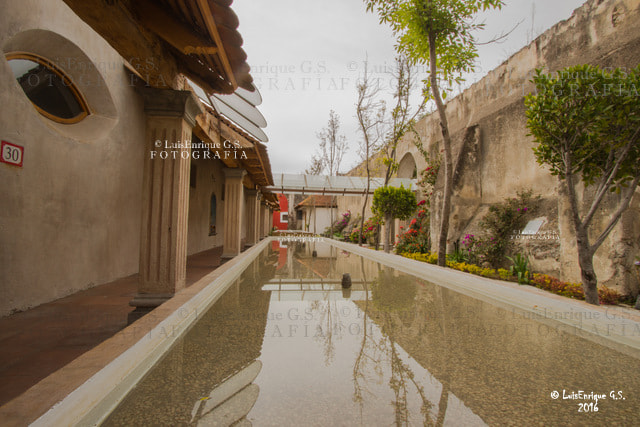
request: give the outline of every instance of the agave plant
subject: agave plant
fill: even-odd
[[[509,257],[505,257],[514,264],[510,267],[510,271],[512,275],[517,277],[519,284],[529,284],[530,280],[529,261],[528,257],[524,255],[520,254],[516,254],[514,258]]]

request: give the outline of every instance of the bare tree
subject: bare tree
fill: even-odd
[[[326,173],[330,176],[337,175],[339,172],[341,162],[344,155],[348,149],[346,138],[344,135],[340,135],[340,118],[334,110],[330,110],[330,113],[326,128],[317,133],[317,136],[320,140],[319,152],[313,157],[318,158],[322,165],[322,171]],[[312,159],[312,165],[316,160]]]
[[[385,157],[384,161],[387,168],[385,175],[385,187],[393,175],[397,171],[398,165],[396,158],[396,153],[398,144],[408,130],[412,129],[416,118],[424,109],[427,100],[424,97],[422,104],[417,108],[415,112],[411,113],[410,96],[414,87],[414,78],[411,67],[405,55],[401,55],[396,58],[396,70],[393,76],[395,81],[394,96],[396,104],[391,113],[391,120],[390,127],[384,147],[385,151]]]
[[[309,167],[305,170],[305,174],[310,175],[321,175],[323,171],[323,163],[321,158],[317,155],[313,155]]]
[[[396,70],[393,76],[395,82],[395,86],[393,95],[395,100],[395,106],[391,112],[390,127],[387,132],[383,149],[384,151],[384,161],[386,168],[384,185],[387,186],[393,174],[397,171],[398,165],[396,158],[397,147],[400,141],[410,129],[414,129],[415,120],[424,109],[427,99],[423,97],[423,101],[412,114],[411,111],[410,96],[414,87],[414,78],[411,67],[407,58],[405,55],[399,55],[396,59]],[[378,224],[378,237],[380,234],[380,227]],[[393,224],[387,224],[390,228]]]
[[[385,111],[385,105],[384,101],[376,99],[379,93],[379,89],[378,85],[374,84],[369,80],[368,69],[368,60],[365,60],[364,75],[363,79],[358,83],[357,88],[358,99],[356,106],[356,115],[361,132],[363,137],[359,145],[359,153],[365,164],[367,181],[365,196],[362,208],[360,223],[360,230],[358,242],[362,246],[366,206],[368,201],[370,188],[370,169],[369,161],[371,154],[377,150],[383,137],[383,132],[382,127],[384,123]]]

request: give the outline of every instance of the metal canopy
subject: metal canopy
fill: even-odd
[[[210,96],[196,83],[187,78],[187,81],[201,101],[231,121],[239,127],[257,139],[262,142],[268,142],[268,137],[261,128],[267,127],[267,123],[264,117],[256,107],[261,101],[261,97],[257,89],[252,93],[242,89],[238,89],[239,93],[235,93],[227,95],[213,94]],[[245,99],[251,97],[251,101]]]
[[[340,176],[328,176],[296,174],[282,174],[274,174],[274,185],[265,187],[265,191],[269,191],[278,193],[299,194],[350,195],[365,195],[367,186],[367,179],[364,177]],[[413,190],[417,189],[417,180],[406,178],[395,178],[390,180],[389,186],[398,187],[402,186]],[[378,188],[384,186],[384,178],[372,177],[370,180],[370,187],[369,194],[371,194]]]

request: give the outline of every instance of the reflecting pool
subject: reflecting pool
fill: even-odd
[[[261,426],[442,425],[630,425],[636,422],[639,407],[640,360],[537,321],[472,298],[320,242],[294,243],[281,246],[277,241],[267,248],[233,285],[174,346],[107,419],[103,425],[257,425]],[[352,288],[344,291],[340,285],[343,273],[351,274]],[[589,398],[590,393],[606,397]]]

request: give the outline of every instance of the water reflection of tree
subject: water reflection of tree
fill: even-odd
[[[395,425],[406,425],[409,421],[409,408],[407,403],[409,394],[414,388],[421,400],[421,412],[425,425],[434,425],[429,416],[433,404],[427,398],[424,392],[424,388],[416,381],[414,372],[400,357],[396,343],[391,335],[384,336],[377,342],[367,331],[370,309],[370,295],[368,283],[362,258],[361,267],[365,293],[365,299],[361,308],[363,312],[362,321],[363,336],[359,352],[356,358],[353,369],[354,401],[359,404],[361,415],[363,408],[363,395],[364,387],[361,380],[365,379],[365,371],[369,362],[374,362],[374,370],[381,378],[383,374],[382,365],[386,360],[390,365],[391,376],[388,384],[394,393]],[[392,331],[396,328],[394,318],[398,314],[405,315],[412,312],[415,307],[415,285],[404,276],[394,277],[389,269],[379,270],[379,277],[372,282],[373,305],[381,314],[377,319],[382,330]]]
[[[325,295],[325,300],[321,301],[313,301],[310,308],[319,315],[319,321],[318,326],[314,334],[314,339],[323,343],[323,350],[325,366],[329,366],[333,362],[335,354],[335,344],[334,339],[341,339],[342,327],[338,313],[337,303],[333,301],[333,308],[329,296],[328,290]]]

